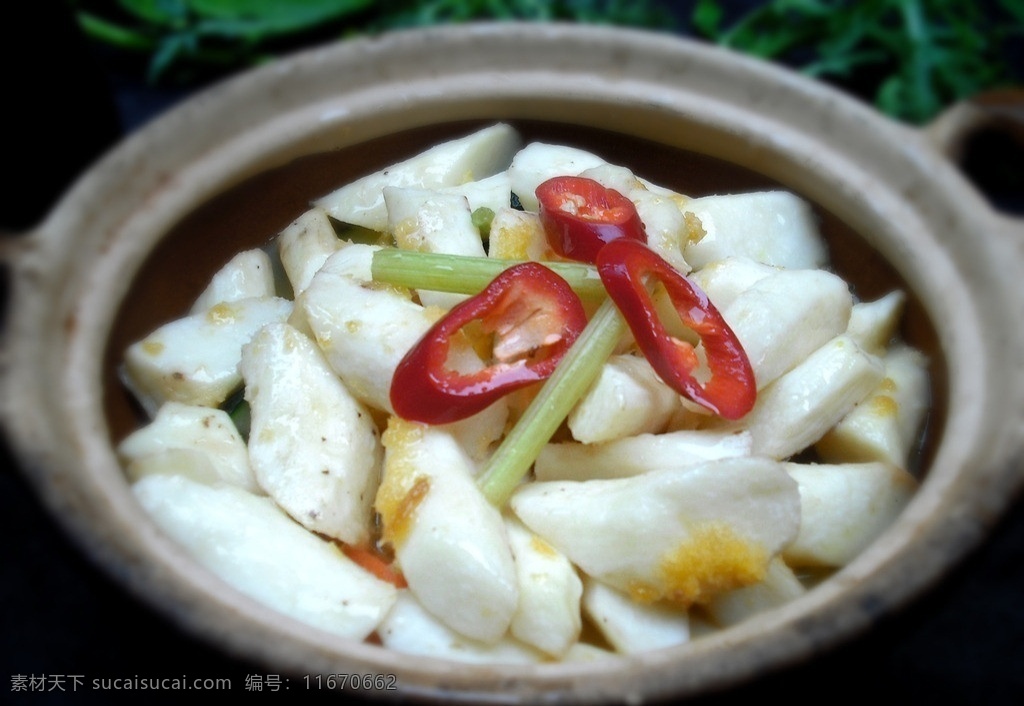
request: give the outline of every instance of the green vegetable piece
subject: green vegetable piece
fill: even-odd
[[[491,503],[499,507],[503,506],[529,471],[544,445],[548,443],[571,410],[601,372],[602,367],[627,330],[627,325],[613,301],[606,299],[527,408],[524,413],[487,462],[478,478],[478,486]]]
[[[476,294],[485,288],[499,273],[520,261],[481,257],[430,253],[392,248],[384,248],[374,253],[370,272],[374,280],[414,289],[465,294]],[[595,267],[578,263],[558,262],[544,262],[543,264],[561,276],[583,300],[602,301],[606,294]]]
[[[486,239],[489,235],[489,230],[495,214],[493,210],[487,207],[479,207],[471,213],[471,223],[480,231],[482,239]]]

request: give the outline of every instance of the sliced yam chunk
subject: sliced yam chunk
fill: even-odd
[[[279,233],[276,239],[277,251],[285,274],[288,279],[295,297],[301,294],[309,286],[313,277],[330,255],[343,247],[343,241],[338,238],[327,214],[323,209],[315,207],[306,211]]]
[[[369,268],[375,246],[351,245],[338,251],[327,260],[296,304],[303,312],[309,328],[333,369],[341,378],[349,390],[363,403],[380,410],[392,411],[389,394],[391,379],[400,360],[425,333],[441,314],[439,310],[429,310],[412,300],[407,291],[373,283]]]
[[[497,642],[508,630],[518,603],[518,576],[501,513],[482,496],[473,478],[473,463],[453,437],[444,430],[392,417],[383,438],[385,449],[384,475],[375,502],[382,526],[382,539],[391,546],[409,588],[428,611],[451,629],[471,639],[487,643]]]
[[[393,187],[386,187],[383,192],[388,211],[388,227],[400,249],[436,253],[455,254],[481,257],[485,255],[483,244],[478,229],[472,224],[470,204],[465,196],[424,189]]]
[[[475,212],[479,209],[488,209],[495,213],[504,208],[509,208],[511,201],[511,180],[506,170],[484,178],[449,187],[444,187],[437,190],[442,193],[463,196],[468,202],[471,212]]]
[[[633,189],[625,195],[632,200],[645,227],[648,245],[679,272],[687,275],[693,268],[685,257],[685,246],[696,236],[694,231],[698,226],[696,220],[680,209],[680,203],[688,200],[681,195],[658,193],[642,187]]]
[[[818,222],[809,204],[804,200],[787,191],[763,191],[750,193],[712,195],[692,199],[684,205],[684,210],[699,219],[704,236],[685,245],[684,253],[687,261],[695,268],[700,268],[712,262],[729,257],[746,257],[765,264],[781,267],[800,269],[817,269],[827,264],[827,250],[818,228]]]
[[[151,416],[165,402],[172,401],[201,406],[218,407],[241,385],[241,375],[238,369],[242,346],[261,328],[268,323],[287,320],[294,306],[287,299],[275,298],[252,298],[217,304],[207,310],[164,324],[126,350],[123,370],[125,383]]]
[[[497,259],[522,260],[535,260],[540,261],[553,259],[553,252],[546,238],[544,230],[537,213],[517,210],[509,207],[496,210],[490,226],[488,256]]]
[[[779,272],[780,268],[766,265],[744,257],[729,257],[722,260],[717,260],[691,273],[690,278],[708,297],[719,311],[725,311],[739,296],[743,292],[760,280]]]
[[[356,546],[369,545],[372,508],[382,457],[379,433],[368,410],[352,396],[328,365],[320,350],[310,339],[285,323],[264,326],[243,349],[241,368],[245,384],[245,397],[252,413],[248,446],[250,459],[259,485],[300,524],[311,530]]]
[[[516,153],[508,170],[513,193],[517,196],[524,210],[536,212],[539,205],[535,193],[538,186],[548,179],[560,176],[581,176],[595,180],[626,195],[626,191],[634,188],[645,189],[658,196],[664,196],[677,199],[684,204],[689,198],[635,176],[628,169],[610,164],[598,155],[572,146],[546,143],[537,141],[529,143]]]
[[[901,345],[884,355],[885,376],[870,395],[856,405],[835,427],[828,431],[815,447],[822,459],[830,463],[880,461],[904,468],[909,467],[930,398],[927,359],[920,351]]]
[[[587,618],[597,629],[605,640],[620,654],[633,654],[683,644],[690,640],[689,618],[687,611],[661,604],[640,604],[621,591],[606,585],[590,577],[585,578],[582,605]]]
[[[238,253],[215,274],[208,285],[195,301],[190,311],[191,314],[201,313],[218,304],[253,298],[269,298],[275,296],[275,284],[272,264],[269,255],[264,251],[257,248]]]
[[[486,643],[471,639],[453,630],[423,607],[410,590],[400,590],[395,605],[383,621],[378,631],[383,646],[400,653],[419,655],[465,663],[488,664],[532,664],[547,661],[551,659],[543,653],[507,635],[493,642]]]
[[[373,576],[348,559],[335,544],[315,536],[289,518],[270,498],[253,494],[232,485],[209,486],[179,475],[148,475],[131,486],[136,498],[161,530],[184,547],[199,563],[239,592],[315,628],[356,640],[365,639],[376,629],[396,600],[396,587]]]
[[[578,176],[596,181],[608,189],[612,189],[627,197],[634,190],[645,190],[645,186],[629,168],[604,162],[599,165],[588,168],[578,173]]]
[[[731,458],[750,455],[753,437],[747,432],[700,430],[681,430],[657,434],[642,434],[602,443],[587,444],[575,442],[550,443],[543,447],[535,463],[534,472],[536,479],[541,481],[606,479],[631,477],[654,470],[681,468],[723,458]]]
[[[149,475],[182,475],[193,481],[209,485],[225,484],[221,469],[214,465],[209,455],[193,448],[167,448],[162,450],[135,457],[123,462],[128,479],[133,482]],[[264,494],[254,483],[256,494]]]
[[[436,189],[455,186],[485,178],[504,171],[521,145],[519,133],[507,123],[497,123],[468,135],[441,143],[421,153],[349,183],[316,200],[314,205],[321,207],[332,217],[340,221],[383,232],[387,226],[387,211],[382,190],[388,186]]]
[[[648,245],[680,272],[687,274],[691,269],[684,256],[684,248],[691,236],[690,228],[696,223],[691,219],[689,223],[687,217],[681,209],[681,205],[688,202],[689,198],[662,188],[651,188],[625,167],[606,164],[583,171],[579,176],[595,180],[607,188],[615,190],[632,201],[644,226]]]
[[[567,422],[574,439],[586,443],[606,441],[647,433],[662,431],[681,405],[679,395],[662,381],[644,358],[627,354],[619,354],[611,357],[602,368],[597,380],[569,413]]]
[[[580,603],[583,587],[575,568],[567,558],[552,546],[523,526],[517,519],[510,517],[506,519],[509,539],[518,576],[519,602],[510,627],[512,636],[552,657],[560,658],[578,641],[582,625]]]
[[[523,147],[514,155],[508,170],[512,192],[517,196],[522,207],[528,211],[537,212],[539,207],[535,192],[539,185],[551,178],[559,176],[575,176],[588,169],[607,164],[606,160],[593,153],[578,148],[541,142],[531,142]]]
[[[771,559],[795,538],[800,522],[798,488],[779,463],[763,458],[730,458],[674,469],[657,470],[627,478],[606,480],[534,482],[520,487],[510,499],[510,507],[526,526],[561,551],[584,572],[644,603],[663,599],[684,607],[709,601],[719,593],[762,581]]]
[[[213,470],[206,477],[206,482],[223,482],[238,486],[251,492],[261,493],[250,465],[246,444],[227,412],[220,409],[170,402],[163,404],[151,422],[127,436],[116,448],[130,478],[134,480],[149,472],[190,472],[189,463]],[[168,456],[166,452],[189,451],[188,456],[179,454]],[[188,457],[188,463],[179,465],[175,458],[183,460]],[[202,474],[192,474],[196,479]]]
[[[893,291],[876,300],[865,302],[858,302],[853,306],[847,332],[861,347],[871,353],[882,354],[897,333],[899,322],[906,304],[906,295],[901,291]]]
[[[777,378],[795,367],[814,351],[847,328],[853,300],[847,283],[836,275],[820,270],[781,270],[755,282],[739,294],[721,313],[741,343],[754,371],[758,389],[762,389]]]
[[[510,415],[510,406],[507,398],[501,398],[483,410],[462,420],[438,426],[438,428],[450,433],[461,447],[474,462],[481,463],[493,452],[495,444],[500,440],[507,430],[507,426]]]
[[[385,187],[384,196],[388,214],[388,229],[394,237],[398,248],[411,251],[483,257],[486,255],[479,231],[473,223],[471,211],[467,197],[457,194],[443,194],[433,190],[396,187]],[[419,295],[421,303],[448,309],[467,298],[466,295],[419,290]]]
[[[722,594],[714,599],[707,607],[707,611],[716,624],[722,627],[727,627],[741,622],[757,614],[792,601],[804,594],[806,589],[794,572],[782,559],[777,557],[771,563],[764,579],[755,584]]]
[[[917,487],[917,481],[907,471],[887,463],[837,464],[804,464],[788,463],[787,471],[799,486],[802,522],[798,536],[784,551],[784,558],[791,566],[812,566],[841,567],[847,564],[889,527],[909,502]]]
[[[760,392],[754,408],[738,423],[753,436],[752,453],[778,459],[785,459],[813,445],[876,387],[884,377],[884,365],[879,358],[865,352],[850,338],[844,334],[836,337],[810,355],[804,362]]]

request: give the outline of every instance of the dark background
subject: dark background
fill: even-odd
[[[1017,504],[955,571],[905,609],[885,619],[865,635],[826,652],[807,663],[783,669],[727,692],[687,702],[709,706],[778,698],[794,704],[823,703],[845,695],[846,700],[951,704],[1007,705],[1024,703],[1024,508]],[[90,562],[56,524],[17,471],[4,446],[0,476],[0,506],[3,576],[0,585],[1,642],[0,653],[0,701],[31,704],[110,703],[112,695],[99,692],[10,694],[12,676],[84,675],[88,679],[126,677],[231,677],[237,694],[249,674],[264,675],[262,668],[230,659],[186,634],[126,592]],[[19,22],[5,23],[0,74],[3,78],[3,161],[7,176],[0,200],[0,230],[26,232],[58,198],[66,186],[102,152],[190,93],[188,89],[155,88],[119,71],[84,43],[61,2],[24,2]],[[170,693],[146,692],[148,703],[179,703]],[[328,698],[293,686],[290,697]],[[245,699],[283,698],[282,694],[249,692]]]

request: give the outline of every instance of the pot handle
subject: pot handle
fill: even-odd
[[[19,259],[19,253],[26,249],[26,244],[29,240],[28,236],[0,228],[0,280],[3,284],[3,291],[0,291],[0,332],[0,353],[3,353],[3,334],[6,329],[6,323],[8,319],[7,311],[11,304],[13,282],[16,276],[17,263]]]
[[[26,264],[31,258],[31,252],[35,249],[38,238],[36,232],[14,232],[0,228],[0,282],[2,286],[0,293],[0,393],[6,398],[7,386],[7,378],[10,373],[11,353],[10,348],[11,344],[9,331],[16,291],[25,281]]]
[[[968,139],[981,131],[990,130],[1006,133],[1024,144],[1024,88],[1010,88],[979,93],[971,98],[954,104],[943,112],[924,129],[926,135],[939,150],[954,162],[958,162],[963,158]]]
[[[1009,88],[983,92],[949,107],[923,130],[924,136],[939,152],[955,164],[961,165],[968,152],[971,138],[986,132],[1005,136],[1024,150],[1024,88]],[[1010,213],[1000,211],[993,207],[992,212],[996,227],[1006,235],[1005,242],[1016,256],[1019,264],[1024,268],[1024,212]]]

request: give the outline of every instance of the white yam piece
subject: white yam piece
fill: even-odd
[[[832,463],[882,461],[908,469],[930,398],[927,359],[920,351],[900,344],[883,357],[885,376],[870,395],[859,403],[832,429],[815,446],[823,461]]]
[[[585,169],[578,173],[579,177],[591,179],[599,183],[606,188],[614,190],[627,197],[633,191],[637,189],[645,189],[643,184],[629,168],[604,162],[596,166]]]
[[[567,422],[574,439],[586,443],[607,441],[645,433],[655,433],[663,430],[680,406],[680,396],[661,380],[645,358],[626,354],[617,354],[608,359],[595,382],[569,413]]]
[[[410,590],[400,590],[396,603],[383,621],[378,631],[383,646],[400,653],[419,655],[465,663],[488,664],[532,664],[550,660],[545,654],[507,635],[492,643],[485,643],[471,639],[451,629],[423,607]]]
[[[713,195],[691,199],[683,208],[698,218],[705,233],[699,240],[689,242],[684,249],[686,260],[695,268],[701,268],[709,263],[729,257],[743,256],[770,265],[789,268],[815,269],[827,264],[827,249],[819,231],[816,216],[806,201],[787,191],[763,191],[750,193]]]
[[[739,295],[760,280],[779,272],[780,268],[766,265],[744,257],[730,257],[712,262],[689,274],[690,279],[704,292],[719,311],[723,311],[733,303]]]
[[[352,393],[363,403],[382,410],[392,411],[389,394],[391,380],[398,364],[407,351],[421,338],[442,313],[438,310],[429,310],[412,300],[404,290],[371,283],[370,266],[375,246],[349,245],[328,258],[295,305],[304,312],[309,327],[332,367]]]
[[[305,528],[359,547],[369,545],[373,501],[379,477],[382,452],[378,431],[368,410],[352,396],[328,365],[319,349],[308,337],[284,323],[265,326],[244,348],[241,365],[251,417],[248,445],[251,464],[260,486],[283,508]]]
[[[125,464],[125,471],[129,480],[133,482],[149,475],[182,475],[193,481],[208,485],[217,485],[226,483],[221,476],[222,471],[215,466],[208,455],[202,451],[191,448],[168,448],[134,458]],[[256,486],[256,494],[263,494],[262,490]]]
[[[689,198],[662,188],[652,190],[626,167],[607,164],[582,171],[579,176],[592,179],[606,187],[617,191],[633,203],[644,226],[648,245],[657,253],[684,275],[692,269],[684,257],[683,250],[691,235],[685,214],[681,209],[682,204],[688,202]]]
[[[268,298],[276,295],[272,263],[268,254],[259,248],[238,253],[215,274],[208,285],[195,301],[190,311],[191,314],[202,313],[217,304],[252,298]]]
[[[661,604],[640,604],[621,591],[606,585],[590,577],[585,577],[582,603],[583,609],[588,619],[615,650],[622,654],[633,654],[683,644],[690,640],[689,618],[687,611]]]
[[[906,303],[906,295],[898,290],[889,293],[876,300],[856,303],[852,309],[847,332],[866,351],[876,354],[882,354],[896,334]]]
[[[581,570],[645,603],[665,599],[682,606],[706,602],[719,593],[762,580],[772,557],[795,538],[800,520],[797,487],[780,464],[765,458],[731,458],[675,469],[662,469],[627,478],[607,480],[533,482],[520,487],[510,499],[510,506],[526,526],[568,556]]]
[[[163,402],[172,401],[201,406],[218,407],[241,383],[241,375],[238,369],[242,347],[254,333],[268,323],[287,320],[294,306],[288,299],[274,298],[252,298],[217,304],[203,312],[169,322],[130,346],[126,351],[123,371],[125,383],[149,414],[154,415]]]
[[[493,452],[495,445],[505,435],[510,414],[510,405],[507,398],[500,398],[485,409],[467,418],[446,424],[437,426],[451,435],[474,462],[481,463]],[[478,466],[473,472],[480,471]]]
[[[514,156],[508,169],[512,191],[518,198],[523,208],[528,211],[536,212],[539,206],[536,196],[536,188],[546,180],[559,176],[575,176],[588,169],[607,164],[606,160],[593,153],[578,148],[541,142],[531,142],[518,151]]]
[[[388,213],[388,229],[394,237],[398,248],[411,251],[484,257],[486,254],[479,231],[473,223],[470,206],[466,197],[458,194],[443,194],[432,190],[394,187],[385,187],[383,192]],[[419,290],[420,301],[425,305],[432,305],[447,309],[466,299],[467,295]]]
[[[441,143],[407,159],[356,180],[316,200],[315,205],[322,207],[332,217],[340,221],[383,232],[387,226],[387,212],[383,195],[383,187],[390,186],[436,189],[455,186],[485,178],[503,171],[508,167],[521,142],[518,132],[508,124],[497,123],[468,135]]]
[[[754,371],[758,389],[762,389],[777,378],[795,367],[815,350],[846,329],[853,301],[848,284],[838,276],[822,270],[782,270],[757,281],[738,295],[721,313],[741,343]]]
[[[542,448],[535,463],[534,472],[536,479],[541,481],[606,479],[631,477],[654,470],[678,468],[724,458],[732,458],[751,455],[752,437],[747,431],[680,430],[658,434],[642,434],[602,443],[586,444],[575,442],[549,443]]]
[[[784,558],[791,566],[816,566],[843,567],[857,556],[889,526],[909,502],[917,487],[917,481],[907,471],[886,463],[840,464],[804,464],[788,463],[786,469],[799,485],[802,521],[799,535],[784,551]]]
[[[503,518],[480,492],[473,478],[473,463],[451,435],[442,430],[392,417],[384,435],[385,457],[384,475],[376,499],[384,541],[391,545],[409,587],[423,606],[448,627],[467,637],[486,643],[496,643],[508,630],[518,603],[518,578]]]
[[[459,195],[465,197],[472,212],[485,207],[496,213],[501,209],[510,207],[511,199],[511,181],[506,170],[487,177],[455,186],[441,188],[437,190],[444,194]]]
[[[196,462],[195,455],[204,460],[203,467],[209,466],[213,473],[206,482],[222,482],[232,484],[254,493],[260,492],[250,465],[246,444],[227,412],[220,409],[167,402],[159,410],[151,422],[127,436],[117,447],[118,456],[124,464],[130,479],[134,480],[149,472],[164,472],[175,468],[174,456],[168,458],[165,454],[170,451],[191,451],[194,455],[189,461]],[[164,456],[154,463],[153,456]],[[180,460],[186,457],[177,455]]]
[[[498,259],[543,261],[553,259],[553,251],[548,243],[544,230],[537,213],[505,207],[496,211],[490,227],[488,243],[488,256]]]
[[[771,563],[764,579],[755,584],[722,594],[714,599],[707,607],[708,613],[719,627],[727,627],[741,622],[759,613],[779,606],[796,599],[805,593],[806,589],[794,572],[781,558],[776,557]]]
[[[385,187],[384,196],[388,211],[388,228],[395,238],[397,246],[401,249],[425,252],[465,255],[482,257],[485,253],[479,232],[472,222],[471,211],[467,198],[459,194],[447,194],[432,190],[395,187]]]
[[[684,254],[686,244],[696,235],[692,229],[697,227],[697,222],[681,210],[680,203],[688,201],[686,197],[676,194],[664,194],[655,192],[645,187],[638,187],[625,194],[634,204],[644,225],[648,244],[653,250],[680,272],[684,274],[689,273],[692,269]]]
[[[343,246],[343,241],[339,239],[325,211],[317,206],[306,211],[279,233],[276,239],[278,255],[285,273],[291,285],[295,298],[309,286],[313,277],[329,256],[338,250]]]
[[[356,640],[366,639],[375,629],[396,601],[396,587],[375,577],[348,559],[337,546],[312,534],[289,518],[268,496],[258,496],[231,485],[208,486],[181,476],[147,475],[132,486],[133,493],[156,524],[209,571],[240,592],[277,611],[322,630]]]
[[[583,587],[575,568],[567,558],[552,546],[526,528],[515,517],[507,517],[506,526],[518,576],[519,602],[510,627],[512,635],[524,643],[530,645],[555,658],[561,658],[579,638],[582,625],[580,603]]]
[[[752,453],[779,459],[785,459],[814,444],[878,385],[884,374],[884,366],[880,359],[863,351],[853,340],[844,334],[836,337],[816,351],[797,367],[760,392],[754,407],[739,423],[753,435]]]

